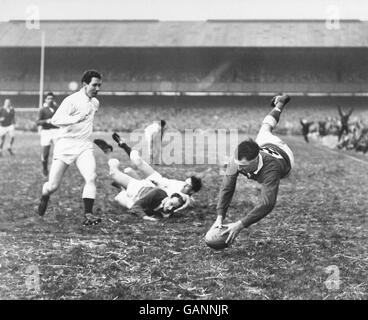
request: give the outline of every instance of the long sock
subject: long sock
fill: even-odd
[[[42,195],[41,198],[41,200],[48,200],[50,197],[50,195]]]
[[[94,203],[94,199],[90,198],[83,198],[84,205],[84,209],[85,213],[92,213]]]
[[[120,146],[118,147],[121,147],[128,155],[129,157],[132,150],[126,143],[122,143],[118,145]]]
[[[42,196],[47,195],[48,197],[51,193],[49,187],[49,182],[45,182],[43,185],[42,190]]]

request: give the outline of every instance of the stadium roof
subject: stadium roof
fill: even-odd
[[[0,47],[40,47],[41,31],[46,31],[46,47],[53,47],[188,47],[368,47],[368,23],[357,20],[339,21],[339,29],[332,29],[323,21],[289,21],[285,20],[273,21],[200,21],[196,22],[190,21],[106,21],[62,21],[40,21],[41,29],[27,29],[25,21],[0,22]]]

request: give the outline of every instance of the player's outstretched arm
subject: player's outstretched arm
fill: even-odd
[[[340,105],[338,105],[338,111],[341,118],[343,115],[343,113]]]
[[[262,219],[272,211],[276,203],[280,179],[277,177],[272,177],[266,181],[262,184],[261,195],[261,201],[259,205],[258,205],[249,212],[250,213],[240,220],[244,228],[246,228]]]
[[[238,174],[238,172],[236,169],[236,173],[230,174],[225,174],[222,182],[219,194],[219,197],[216,209],[217,213],[217,217],[213,227],[220,226],[225,218],[228,209],[235,191]],[[229,167],[228,170],[229,172]]]

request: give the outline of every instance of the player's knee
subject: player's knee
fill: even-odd
[[[269,115],[267,115],[264,119],[262,123],[262,125],[261,129],[265,130],[266,131],[272,131],[272,129],[276,127],[277,123],[277,121],[273,116]]]
[[[58,189],[60,185],[61,184],[54,182],[49,183],[51,182],[49,182],[46,188],[48,192],[49,193],[53,193],[58,190]]]
[[[108,161],[109,169],[109,173],[110,175],[117,172],[118,170],[119,172],[119,164],[120,162],[116,159],[111,159]]]
[[[133,168],[129,167],[125,168],[123,172],[129,175],[132,175],[130,174],[134,173],[135,170]]]
[[[120,163],[119,160],[115,159],[110,159],[108,162],[108,164],[111,170],[111,168],[116,168],[116,169],[118,168]]]
[[[92,173],[87,177],[85,177],[85,180],[86,184],[94,184],[96,180],[97,176],[96,173]]]

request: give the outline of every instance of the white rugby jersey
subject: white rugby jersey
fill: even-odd
[[[158,122],[154,122],[145,128],[144,131],[146,136],[151,136],[157,134],[161,132],[161,127],[159,123]]]
[[[81,140],[86,140],[91,136],[93,129],[93,122],[95,113],[99,107],[99,99],[87,97],[83,87],[81,90],[65,98],[51,119],[51,123],[56,126],[60,127],[59,136],[61,138],[73,138]]]
[[[181,191],[185,185],[185,183],[186,182],[173,179],[163,178],[162,179],[158,184],[158,187],[161,188],[166,191],[169,196],[170,196],[175,193],[180,193],[181,195]]]

